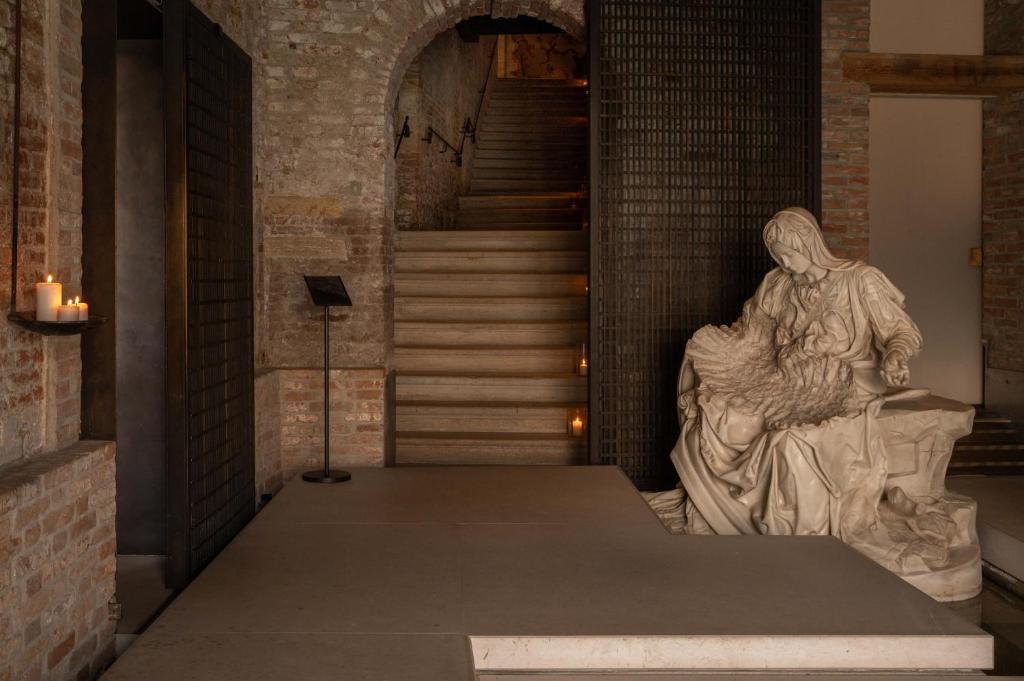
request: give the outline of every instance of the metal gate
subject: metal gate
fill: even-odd
[[[186,2],[164,2],[165,74],[168,78],[168,331],[169,383],[179,399],[171,409],[176,418],[169,421],[169,480],[171,488],[171,580],[180,585],[198,573],[250,520],[254,512],[254,408],[251,59],[194,6]]]
[[[803,205],[818,213],[820,189],[820,9],[817,0],[591,0],[589,10],[591,50],[591,411],[590,450],[593,463],[620,465],[641,489],[669,488],[677,479],[668,457],[678,435],[675,384],[685,344],[694,330],[707,323],[731,324],[772,263],[760,241],[761,227],[774,212],[789,205]]]

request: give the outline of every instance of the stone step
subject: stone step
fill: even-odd
[[[489,345],[494,346],[532,346],[577,345],[587,342],[587,323],[583,321],[565,321],[503,322],[405,321],[395,325],[395,344],[399,346],[444,346],[448,347]]]
[[[554,170],[562,172],[577,172],[585,170],[586,161],[585,157],[555,159],[544,157],[524,158],[481,157],[473,160],[473,172],[489,169],[503,169],[540,170]]]
[[[398,431],[477,433],[533,433],[557,436],[567,434],[573,417],[578,413],[583,414],[583,408],[532,406],[527,404],[507,407],[474,405],[464,406],[439,405],[435,406],[410,406],[407,402],[396,406],[396,427]]]
[[[514,178],[518,179],[541,178],[557,178],[561,177],[583,183],[587,172],[581,167],[573,167],[569,164],[562,166],[538,165],[534,167],[522,167],[514,165],[504,166],[494,165],[479,167],[474,166],[471,175],[473,179],[482,178]]]
[[[481,128],[478,134],[478,146],[485,147],[490,143],[501,142],[530,142],[535,146],[542,146],[546,145],[559,146],[575,145],[584,149],[587,137],[587,130],[585,126],[570,126],[554,128],[527,129],[519,124],[504,124],[499,126]]]
[[[398,231],[395,250],[399,252],[422,251],[483,251],[488,250],[503,251],[555,251],[559,250],[582,251],[588,249],[588,234],[584,232],[554,231],[541,230],[529,231],[513,231],[487,230],[483,231],[463,230],[446,230],[442,231]]]
[[[489,111],[481,118],[480,131],[490,131],[508,127],[531,134],[539,130],[549,130],[553,131],[573,129],[581,126],[586,128],[588,120],[585,116],[570,116],[562,115],[557,111],[540,111],[534,112],[508,109],[500,112]]]
[[[575,371],[579,346],[547,346],[527,347],[494,345],[487,347],[414,347],[396,346],[394,353],[395,370],[401,372],[421,372],[425,371],[445,373],[463,371],[485,374],[562,373]]]
[[[525,224],[548,224],[553,223],[561,225],[570,224],[581,226],[585,215],[582,209],[518,209],[504,208],[489,210],[460,210],[456,217],[456,226],[463,228],[473,227],[477,225],[497,225],[502,223]]]
[[[587,82],[579,79],[556,79],[534,78],[500,78],[495,80],[493,88],[498,92],[508,91],[513,92],[520,92],[528,90],[553,91],[577,91],[584,93],[587,87]]]
[[[517,209],[538,208],[578,208],[584,206],[585,198],[579,193],[551,193],[547,194],[522,194],[500,195],[466,195],[459,197],[459,205],[461,210],[493,210],[497,208],[513,208]]]
[[[397,325],[407,321],[457,321],[461,322],[482,321],[533,321],[584,320],[588,318],[587,297],[554,297],[530,298],[461,296],[457,297],[432,297],[416,296],[411,298],[395,297],[395,320]]]
[[[492,250],[494,251],[421,251],[399,252],[395,254],[395,273],[456,272],[479,273],[490,272],[515,273],[578,273],[586,270],[588,257],[586,251],[535,251],[525,252]]]
[[[505,194],[519,191],[528,192],[549,189],[557,191],[578,191],[581,187],[582,183],[580,179],[561,180],[551,180],[543,179],[539,180],[521,179],[471,179],[470,190],[475,193],[490,193]]]
[[[587,379],[572,373],[544,373],[509,376],[482,374],[430,372],[396,372],[396,400],[453,400],[539,402],[584,402],[587,398]]]
[[[586,438],[561,435],[502,433],[443,433],[405,432],[399,431],[396,436],[396,465],[444,465],[457,462],[461,465],[578,465],[586,463]]]
[[[486,138],[481,138],[473,157],[473,162],[483,159],[505,160],[512,159],[543,160],[556,164],[567,164],[578,163],[587,159],[587,147],[585,139],[570,132],[565,135],[553,134],[527,138],[520,134],[513,134],[498,130]]]
[[[587,277],[582,274],[567,274],[449,273],[395,273],[395,295],[404,297],[413,296],[458,296],[471,289],[476,295],[524,297],[546,295],[586,295]]]
[[[473,156],[474,162],[484,159],[507,160],[521,159],[528,160],[551,160],[559,162],[579,162],[587,157],[586,145],[574,141],[571,145],[551,146],[537,146],[517,145],[511,141],[506,143],[502,142],[481,143],[476,149]]]
[[[545,125],[544,114],[559,118],[582,118],[585,122],[588,112],[588,106],[586,100],[576,99],[564,99],[541,96],[530,102],[517,101],[513,99],[496,99],[492,98],[486,111],[481,114],[479,129],[484,129],[495,117],[514,116],[532,118],[536,124]]]
[[[476,223],[472,222],[457,222],[456,227],[470,231],[571,231],[577,231],[581,229],[582,222],[578,219],[568,222],[554,222],[550,221],[538,222],[515,222],[510,217],[509,221],[501,220],[497,221]]]

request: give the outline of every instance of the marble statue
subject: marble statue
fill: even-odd
[[[980,592],[981,578],[974,502],[945,490],[945,471],[955,439],[971,431],[972,408],[908,388],[908,362],[922,347],[921,334],[904,309],[904,296],[879,270],[862,262],[837,258],[828,251],[814,215],[801,208],[788,208],[777,213],[763,229],[763,240],[778,267],[769,272],[732,327],[707,326],[697,331],[687,344],[678,382],[678,409],[682,432],[670,456],[682,482],[677,490],[647,496],[653,507],[676,532],[693,534],[833,535],[940,600],[968,599]]]

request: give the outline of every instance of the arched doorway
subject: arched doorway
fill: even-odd
[[[586,210],[587,87],[582,24],[553,10],[534,16],[465,16],[447,31],[430,31],[412,38],[392,74],[387,101],[394,149],[386,176],[388,221],[392,228],[388,254],[393,311],[389,358],[393,370],[387,422],[392,425],[393,461],[398,464],[577,464],[586,462],[587,385],[585,347],[588,330]]]

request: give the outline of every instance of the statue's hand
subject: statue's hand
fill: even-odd
[[[904,351],[900,349],[894,349],[886,351],[882,362],[881,373],[887,384],[894,386],[905,386],[909,381],[909,372],[908,363],[909,359]]]

